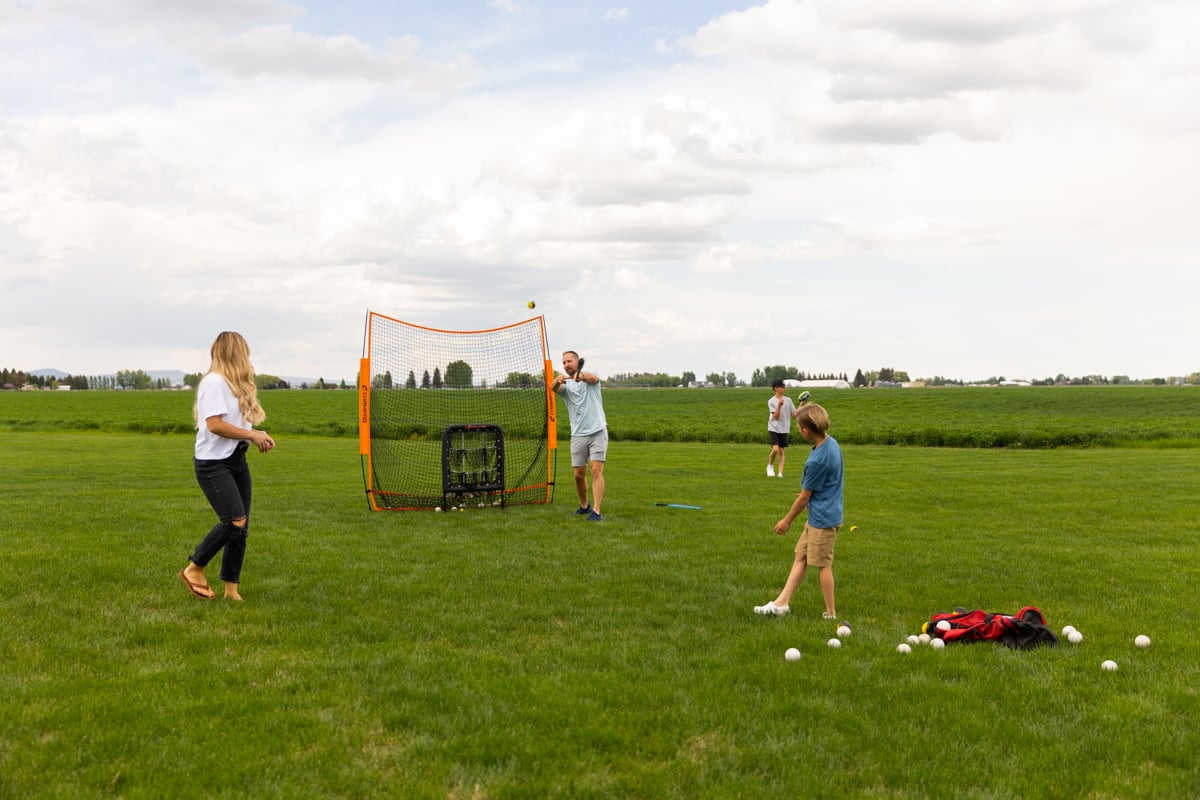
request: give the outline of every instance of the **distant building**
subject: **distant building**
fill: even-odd
[[[847,381],[838,379],[818,380],[810,380],[800,381],[792,379],[784,379],[785,386],[796,388],[804,388],[808,389],[817,388],[849,389],[852,385]]]

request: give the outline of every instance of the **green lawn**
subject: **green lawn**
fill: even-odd
[[[792,449],[788,480],[765,478],[766,445],[613,442],[603,525],[575,518],[566,452],[560,454],[555,504],[448,514],[368,512],[355,439],[282,435],[271,455],[251,454],[257,497],[240,604],[195,601],[174,576],[211,519],[190,471],[190,436],[49,430],[0,432],[0,526],[6,546],[0,564],[0,797],[253,798],[751,797],[1190,798],[1200,795],[1198,659],[1195,543],[1200,452],[1197,448],[965,449],[847,445],[847,521],[860,531],[840,537],[836,565],[839,610],[855,631],[841,650],[832,650],[815,580],[801,587],[788,618],[759,618],[750,608],[774,596],[787,571],[794,539],[770,533],[792,499],[803,449]],[[1010,612],[1028,604],[1040,606],[1055,629],[1071,623],[1085,633],[1084,643],[1021,653],[981,643],[899,655],[895,646],[934,612],[960,605]],[[278,428],[287,426],[284,401],[264,400]],[[702,505],[701,511],[654,508],[655,501]],[[1155,640],[1147,651],[1132,646],[1138,632]],[[792,645],[804,652],[798,664],[782,658]],[[1100,671],[1106,657],[1121,664],[1116,674]]]
[[[1085,387],[1028,387],[814,390],[813,399],[829,409],[837,438],[845,444],[1034,448],[1094,446],[1200,447],[1200,387],[1089,386]],[[606,389],[605,402],[612,439],[620,441],[758,443],[765,442],[767,389]],[[94,430],[145,433],[186,433],[192,429],[192,391],[138,392],[84,391],[80,392],[0,392],[0,431]],[[263,391],[261,398],[268,415],[266,429],[282,435],[357,437],[357,392],[347,390]],[[560,438],[569,435],[567,413],[558,414]],[[489,396],[489,390],[465,390]]]
[[[1200,457],[1190,389],[849,391],[826,397],[847,458],[846,523],[859,525],[838,542],[838,607],[854,633],[835,651],[815,580],[802,585],[785,619],[761,618],[750,608],[775,596],[790,564],[794,537],[769,533],[796,491],[805,449],[793,449],[784,482],[763,476],[767,445],[613,439],[604,524],[576,518],[566,450],[560,452],[556,504],[452,512],[368,512],[353,424],[354,392],[268,392],[263,396],[280,448],[251,455],[257,493],[240,605],[193,600],[175,577],[212,515],[191,474],[191,441],[187,392],[0,393],[0,586],[0,798],[301,798],[741,798],[879,796],[890,798],[1193,798],[1200,795],[1199,686],[1195,549]],[[979,643],[901,655],[894,649],[932,613],[964,605],[1011,613],[1027,603],[1042,608],[1052,627],[1077,626],[1085,642],[1027,652]],[[760,391],[607,391],[609,420],[647,432],[673,414],[680,427],[719,439],[760,427]],[[962,449],[853,443],[902,428],[909,418],[940,434],[1016,425],[1040,431],[1169,431],[1129,446]],[[703,506],[701,511],[655,508],[655,501]],[[783,660],[790,645],[804,652],[797,664]],[[1134,648],[1138,632],[1153,638],[1151,649]],[[1099,670],[1106,657],[1119,662],[1118,673]]]

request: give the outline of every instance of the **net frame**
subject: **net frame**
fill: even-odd
[[[459,507],[502,507],[512,504],[542,504],[552,502],[557,451],[556,398],[551,388],[554,372],[547,345],[543,315],[498,327],[471,331],[446,330],[409,322],[368,310],[365,323],[363,353],[359,367],[358,430],[365,491],[371,510],[412,510]],[[447,493],[443,478],[443,434],[451,427],[493,425],[502,431],[506,476],[502,489],[492,486],[476,491],[458,485]],[[425,388],[411,386],[412,377],[439,367],[449,374],[454,366],[457,384]],[[391,376],[411,375],[399,385]],[[475,380],[475,369],[482,371],[482,380]],[[470,383],[462,386],[464,369]]]

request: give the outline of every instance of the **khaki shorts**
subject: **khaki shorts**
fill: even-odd
[[[808,565],[820,568],[832,566],[833,561],[836,537],[839,528],[812,528],[806,522],[794,552],[805,557]]]

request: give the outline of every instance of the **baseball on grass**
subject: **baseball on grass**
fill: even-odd
[[[847,625],[843,624],[839,625],[836,631],[837,636],[842,637],[846,637],[852,635],[852,629]]]
[[[841,647],[842,643],[839,639],[835,637],[828,640],[827,645],[832,648],[836,649]]]
[[[1118,667],[1117,663],[1112,660],[1104,660],[1101,665],[1102,670],[1107,671],[1117,671]]]
[[[918,639],[921,644],[926,644],[930,643],[932,637],[928,633],[922,632],[924,633],[919,634]]]
[[[443,509],[439,506],[434,508],[435,512],[439,512],[439,514],[442,510]]]
[[[897,652],[901,654],[909,654],[912,652],[910,644],[904,643],[900,643],[897,648]]]
[[[794,662],[800,660],[801,656],[801,653],[799,649],[793,647],[787,649],[785,653],[785,660],[789,662]]]
[[[1147,648],[1151,646],[1151,640],[1148,636],[1144,635],[1138,635],[1134,641],[1135,645],[1140,648]]]
[[[1073,644],[1079,644],[1083,639],[1083,634],[1077,630],[1072,630],[1067,636],[1069,642]]]
[[[1064,637],[1069,636],[1070,633],[1076,631],[1075,627],[1071,625],[1066,625],[1062,630],[1062,634]]]
[[[536,305],[535,301],[531,300],[527,303],[528,308],[532,309],[536,307]]]
[[[933,649],[938,650],[945,648],[945,641],[939,638],[937,639],[933,639],[930,641],[930,645]]]
[[[911,645],[916,645],[920,644],[920,639],[918,635],[911,635],[907,637],[907,642]]]

